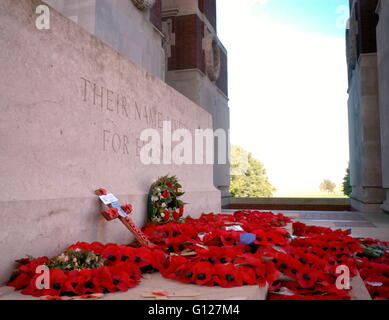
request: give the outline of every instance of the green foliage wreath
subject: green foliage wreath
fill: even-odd
[[[185,194],[182,190],[181,184],[179,184],[176,176],[165,176],[159,178],[157,181],[153,183],[150,189],[148,203],[148,218],[150,222],[159,224],[166,223],[173,221],[181,221],[184,213],[184,207],[185,203],[178,198],[182,197]]]

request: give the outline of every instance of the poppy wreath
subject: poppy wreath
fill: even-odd
[[[185,203],[178,198],[182,197],[185,194],[182,190],[182,186],[178,182],[176,176],[165,176],[160,178],[155,182],[153,183],[150,189],[148,200],[148,217],[150,222],[157,224],[167,223],[171,221],[181,221],[184,213],[184,207]]]
[[[364,251],[357,259],[358,268],[368,290],[371,296],[375,300],[389,300],[389,242],[385,242],[374,239],[364,239],[361,240]]]
[[[262,286],[268,283],[270,287],[268,296],[269,300],[351,300],[350,290],[339,290],[336,285],[337,275],[336,271],[338,266],[348,266],[351,277],[355,277],[360,269],[358,257],[366,251],[363,247],[361,241],[350,236],[350,230],[333,230],[329,228],[310,226],[297,222],[293,224],[293,234],[291,235],[282,227],[291,222],[289,218],[269,212],[239,211],[231,215],[204,214],[198,219],[187,218],[184,224],[172,223],[157,225],[150,224],[143,229],[150,239],[170,256],[160,271],[164,277],[187,283],[209,286],[233,287],[256,284]],[[387,273],[381,273],[381,283],[372,283],[380,286],[374,298],[389,297],[385,290],[385,283],[382,278]],[[242,234],[252,233],[256,237],[250,244],[242,243]],[[381,264],[388,261],[380,260]]]
[[[294,228],[305,235],[302,237],[292,236],[282,227],[291,222],[289,218],[269,212],[238,211],[231,215],[204,214],[198,219],[187,218],[184,224],[170,223],[163,225],[150,224],[143,229],[146,235],[170,256],[160,270],[164,277],[177,280],[181,282],[209,286],[233,287],[257,284],[261,286],[271,285],[269,298],[306,297],[316,296],[320,299],[351,299],[347,291],[337,289],[335,285],[336,279],[335,272],[337,265],[348,265],[353,275],[357,273],[353,256],[362,250],[357,240],[350,237],[348,233],[324,228],[312,229],[302,224],[295,224]],[[242,241],[242,236],[248,233],[255,236],[250,244]],[[280,295],[289,287],[288,295]],[[331,257],[332,265],[325,262]],[[327,247],[328,252],[318,249]]]
[[[204,286],[218,286],[226,288],[250,285],[269,286],[268,300],[350,300],[351,296],[349,290],[339,290],[336,285],[336,270],[338,266],[348,266],[351,278],[359,272],[374,300],[387,300],[389,296],[389,243],[371,239],[355,239],[350,236],[350,231],[336,230],[315,226],[308,226],[299,222],[293,223],[293,231],[290,235],[284,227],[293,221],[281,214],[253,211],[238,211],[233,214],[204,214],[198,219],[187,217],[184,221],[171,221],[164,224],[149,223],[142,229],[155,246],[139,248],[115,244],[87,243],[78,243],[70,247],[61,255],[52,259],[45,257],[34,259],[30,258],[19,260],[19,265],[9,284],[23,293],[38,296],[86,295],[93,293],[107,293],[128,290],[139,283],[142,272],[159,271],[164,277],[185,283],[191,283]],[[35,287],[37,277],[35,269],[44,263],[50,270],[50,289],[38,291]],[[68,261],[75,258],[75,262],[69,265]]]
[[[66,296],[83,296],[98,293],[106,294],[121,291],[123,292],[138,285],[143,271],[150,268],[158,269],[166,257],[162,251],[155,248],[136,248],[122,245],[112,244],[103,245],[97,242],[90,244],[81,242],[71,246],[61,255],[50,259],[46,257],[21,259],[17,261],[17,267],[8,285],[18,290],[23,294],[36,297],[45,296],[57,297]],[[40,275],[36,273],[37,268],[43,265],[49,268],[49,289],[37,289],[37,282]]]

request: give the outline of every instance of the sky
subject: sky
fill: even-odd
[[[264,164],[270,181],[278,189],[276,196],[319,191],[320,183],[325,179],[329,179],[340,185],[348,165],[347,72],[345,50],[345,31],[348,14],[348,0],[218,0],[218,36],[228,51],[229,63],[229,92],[231,115],[231,142],[242,147],[251,153]]]

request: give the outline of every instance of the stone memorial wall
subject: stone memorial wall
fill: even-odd
[[[381,1],[378,11],[380,19],[377,29],[378,63],[378,72],[379,94],[380,113],[381,133],[382,164],[382,184],[386,194],[386,199],[382,207],[384,211],[389,212],[389,43],[388,39],[389,21],[389,0]]]
[[[203,212],[220,211],[220,192],[213,185],[213,165],[144,165],[140,160],[139,153],[144,143],[139,138],[143,129],[154,128],[161,132],[163,121],[171,121],[173,128],[204,129],[213,127],[211,115],[179,93],[102,42],[75,23],[54,10],[50,9],[50,30],[38,30],[35,25],[37,16],[35,12],[36,0],[1,0],[0,5],[0,124],[0,179],[1,183],[0,208],[0,282],[6,281],[11,272],[14,259],[27,255],[38,256],[56,254],[76,241],[128,242],[133,239],[120,223],[107,223],[100,214],[101,205],[93,190],[103,186],[111,191],[124,203],[132,203],[134,207],[134,220],[141,226],[145,221],[148,190],[152,182],[160,176],[169,174],[178,176],[186,192],[183,200],[188,203],[186,213],[195,216]]]

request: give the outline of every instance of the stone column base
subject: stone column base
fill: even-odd
[[[381,207],[381,208],[384,212],[389,213],[389,189],[386,189],[386,200]]]
[[[229,206],[232,196],[230,192],[229,191],[229,186],[218,186],[217,189],[220,190],[221,194],[221,206],[225,208],[225,207]]]
[[[352,208],[360,212],[371,213],[381,213],[382,211],[382,203],[365,203],[360,201],[356,199],[350,199]]]
[[[381,206],[385,199],[385,191],[380,187],[363,187],[353,186],[353,191],[350,197],[351,199],[351,206],[355,209],[361,212],[372,213],[381,213],[382,211]]]
[[[230,195],[229,196],[223,197],[222,196],[221,203],[222,208],[226,208],[230,205],[232,196]]]

